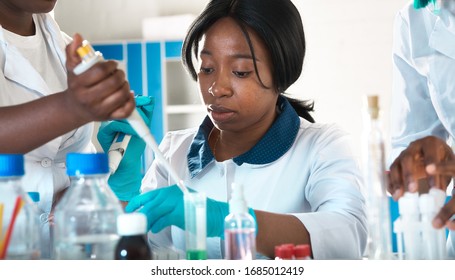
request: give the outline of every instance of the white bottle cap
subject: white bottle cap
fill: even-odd
[[[430,195],[426,193],[422,194],[421,194],[419,198],[419,204],[420,212],[423,214],[429,214],[434,213],[436,212],[435,205],[435,199]]]
[[[442,208],[445,203],[446,197],[446,192],[440,189],[435,188],[431,188],[429,191],[429,195],[433,197],[435,201],[435,207],[438,212],[440,208]]]
[[[400,215],[405,215],[407,214],[414,215],[419,213],[419,195],[420,194],[416,193],[405,192],[405,193],[398,201],[399,211]]]
[[[119,215],[117,219],[117,230],[118,234],[122,236],[141,235],[146,233],[147,229],[147,218],[144,214],[137,212],[132,213],[127,213]]]

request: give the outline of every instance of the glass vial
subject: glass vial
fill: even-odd
[[[23,155],[15,154],[0,154],[0,259],[7,259],[11,260],[20,259],[40,259],[40,232],[39,215],[35,206],[26,192],[22,189],[22,178],[24,174],[24,160]]]
[[[225,241],[225,259],[232,260],[253,260],[256,256],[256,224],[254,218],[249,214],[247,204],[244,197],[243,190],[243,186],[239,184],[233,183],[232,188],[231,200],[229,202],[229,208],[230,214],[225,219],[224,227],[225,229],[224,233]]]
[[[107,181],[109,172],[107,155],[103,153],[92,154],[70,153],[67,157],[67,172],[70,177],[71,183],[69,188],[55,208],[54,243],[55,258],[76,260],[93,259],[112,260],[114,256],[114,251],[119,239],[117,232],[117,217],[124,212],[120,202],[110,188]]]
[[[136,211],[135,213],[126,213],[118,216],[117,221],[117,227],[118,233],[121,237],[116,247],[114,259],[118,260],[151,260],[151,251],[145,236],[147,231],[147,219],[145,215]]]
[[[188,192],[184,194],[185,227],[186,256],[186,260],[207,260],[206,239],[207,232],[206,229],[206,195],[203,193],[194,193]]]
[[[380,118],[379,96],[375,95],[369,95],[366,101],[367,104],[362,138],[363,151],[362,151],[364,179],[366,192],[366,204],[368,223],[368,229],[369,233],[366,251],[366,257],[369,259],[392,259],[391,244],[391,219],[390,215],[389,202],[386,191],[385,152],[382,128]]]

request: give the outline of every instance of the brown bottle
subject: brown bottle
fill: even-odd
[[[141,213],[128,213],[120,215],[117,220],[117,229],[118,233],[121,237],[116,247],[114,258],[117,260],[151,260],[151,251],[145,236],[147,223],[146,216]]]

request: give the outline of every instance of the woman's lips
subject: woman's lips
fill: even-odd
[[[213,105],[209,105],[208,107],[209,113],[214,121],[217,122],[224,122],[232,118],[235,113],[231,110],[224,107]]]

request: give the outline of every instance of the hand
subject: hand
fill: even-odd
[[[436,216],[433,220],[433,226],[436,228],[441,228],[445,225],[449,230],[455,230],[455,221],[449,219],[455,214],[455,197],[451,196],[453,197],[444,205]],[[426,172],[431,175],[445,175],[455,177],[455,160],[451,160],[443,163],[435,164],[431,164],[426,167]]]
[[[172,225],[176,226],[185,231],[184,208],[184,202],[183,193],[177,185],[173,185],[169,187],[161,188],[139,195],[131,200],[124,210],[127,212],[132,212],[138,209],[148,217],[148,227],[153,233],[157,233],[166,227]],[[207,220],[207,237],[224,237],[224,219],[229,213],[229,207],[227,203],[207,198],[206,206]]]
[[[445,175],[441,175],[429,174],[424,168],[430,164],[437,164],[455,159],[452,149],[442,140],[433,136],[429,136],[413,142],[397,157],[390,167],[388,191],[392,194],[394,200],[398,200],[403,195],[405,191],[414,192],[418,191],[418,185],[417,181],[420,179],[426,179],[430,187],[436,187],[440,189],[445,190],[452,177]]]
[[[93,121],[102,121],[112,119],[119,119],[128,117],[134,108],[134,96],[130,91],[129,84],[126,80],[124,72],[116,67],[119,65],[114,61],[101,61],[93,66],[85,72],[79,75],[74,75],[73,70],[81,61],[76,51],[78,47],[82,45],[82,38],[79,34],[75,34],[72,42],[66,48],[66,65],[68,72],[68,87],[65,93],[66,101],[69,112],[85,123]]]
[[[138,137],[136,133],[126,120],[115,121],[103,122],[100,127],[97,136],[97,138],[105,153],[107,153],[112,143],[114,138],[118,132],[122,132],[126,134],[132,135],[131,139],[128,145],[123,158],[120,163],[116,172],[110,176],[108,182],[111,188],[121,201],[128,201],[139,194],[141,182],[143,176],[142,171],[142,166],[141,157],[144,151],[146,145],[144,141]],[[153,98],[144,96],[138,96],[136,99],[136,104],[139,113],[147,125],[150,126],[154,106],[153,102]]]

